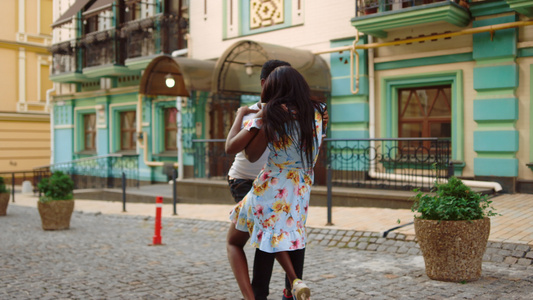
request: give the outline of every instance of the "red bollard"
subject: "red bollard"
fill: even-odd
[[[162,209],[163,199],[161,196],[157,196],[159,197],[156,197],[156,208],[155,229],[155,233],[153,239],[153,245],[161,245],[162,241],[161,232],[161,227],[162,229],[161,223]]]

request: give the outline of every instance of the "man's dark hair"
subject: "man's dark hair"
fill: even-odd
[[[270,74],[273,70],[280,66],[291,66],[289,62],[278,60],[269,60],[263,64],[260,76],[260,79],[266,79]]]

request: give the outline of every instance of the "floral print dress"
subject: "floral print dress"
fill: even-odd
[[[287,139],[274,143],[269,143],[270,154],[267,163],[254,181],[252,190],[234,207],[230,214],[230,219],[238,230],[250,233],[250,242],[252,246],[269,253],[295,250],[305,248],[306,240],[306,231],[305,226],[307,218],[311,187],[314,179],[313,169],[303,168],[300,153],[301,146],[297,140],[297,136],[292,139]],[[316,161],[322,139],[322,114],[315,110],[315,121],[316,131],[318,135],[313,151],[314,158],[313,167]],[[262,126],[262,119],[253,119],[245,124],[245,129],[249,130],[253,127],[258,128]]]

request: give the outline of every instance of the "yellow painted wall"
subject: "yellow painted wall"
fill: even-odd
[[[52,88],[53,84],[49,79],[49,66],[50,56],[47,49],[51,43],[52,0],[1,0],[0,11],[0,65],[2,69],[0,73],[0,146],[0,172],[21,171],[30,171],[36,167],[50,164],[50,126],[49,115],[45,110],[46,90]],[[22,2],[24,6],[24,13],[23,28],[19,22],[19,6]],[[25,97],[18,91],[23,85]],[[27,106],[21,105],[27,102]]]
[[[0,40],[15,40],[15,33],[17,30],[18,9],[17,8],[18,4],[18,0],[2,0],[1,8],[0,13]]]
[[[4,48],[0,48],[0,66],[2,66],[2,72],[0,72],[0,91],[2,91],[0,98],[0,111],[5,111],[16,112],[16,105],[18,97],[18,91],[16,87],[18,86],[18,74],[17,70],[18,56],[18,51]]]
[[[4,172],[26,170],[31,170],[35,167],[49,164],[50,160],[50,134],[49,119],[38,116],[27,116],[18,120],[13,120],[5,117],[0,114],[0,172]],[[35,121],[27,121],[32,117],[36,117]]]

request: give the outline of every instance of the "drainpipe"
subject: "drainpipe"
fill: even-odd
[[[157,167],[164,166],[164,162],[156,162],[148,160],[148,149],[147,140],[148,140],[147,136],[148,136],[146,132],[142,131],[142,100],[143,94],[138,94],[138,100],[136,112],[137,141],[137,145],[138,149],[143,149],[143,160],[145,164],[150,167]],[[178,163],[174,163],[174,167],[178,167]]]
[[[54,117],[53,110],[54,109],[50,110],[51,95],[52,92],[55,92],[56,84],[55,85],[54,83],[52,88],[47,90],[46,93],[46,100],[45,111],[49,111],[50,115],[50,133],[51,131],[50,140],[50,147],[51,151],[50,158],[50,165],[54,164],[54,140],[55,136],[54,127]]]
[[[177,149],[178,171],[178,180],[182,180],[183,178],[184,172],[183,167],[184,169],[183,157],[182,124],[182,116],[181,116],[183,105],[183,100],[181,96],[178,96],[176,100],[176,105],[178,109],[177,116]]]

